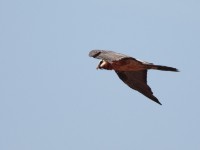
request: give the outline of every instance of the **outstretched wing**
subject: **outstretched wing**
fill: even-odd
[[[133,63],[148,65],[152,65],[154,64],[144,61],[142,61],[138,59],[131,57],[130,56],[119,53],[113,52],[114,51],[100,50],[93,50],[89,52],[89,56],[95,58],[104,60],[110,62],[124,60],[132,60]]]
[[[89,56],[92,57],[99,59],[102,59],[109,62],[122,60],[123,59],[132,58],[132,57],[122,54],[111,51],[101,50],[92,50],[91,52],[90,50]]]
[[[120,79],[131,88],[138,91],[155,102],[161,105],[162,105],[159,101],[153,94],[153,92],[152,92],[150,87],[147,84],[147,70],[143,70],[141,71],[115,71]]]

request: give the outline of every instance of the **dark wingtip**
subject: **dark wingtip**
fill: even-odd
[[[150,99],[160,105],[162,105],[159,101],[154,95],[153,97],[149,97]]]
[[[157,103],[160,105],[163,105],[158,101]]]
[[[160,105],[163,105],[158,101],[157,97],[156,100],[152,100],[155,102]]]
[[[91,50],[89,53],[89,57],[94,57],[94,58],[98,56],[101,52],[100,50]]]

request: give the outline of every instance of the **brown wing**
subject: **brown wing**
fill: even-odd
[[[161,105],[162,105],[159,101],[153,94],[153,92],[152,92],[150,87],[147,84],[147,70],[143,70],[141,71],[115,71],[120,79],[131,88],[135,90],[136,90],[152,100],[157,103]]]

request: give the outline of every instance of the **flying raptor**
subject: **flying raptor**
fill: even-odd
[[[120,79],[131,88],[141,93],[155,102],[161,105],[162,105],[159,101],[153,94],[152,90],[151,89],[147,84],[147,71],[148,69],[152,69],[166,71],[171,71],[178,72],[178,69],[171,67],[158,65],[154,65],[154,64],[139,60],[135,58],[122,54],[111,51],[103,50],[93,50],[89,52],[89,56],[94,58],[101,59],[97,67],[97,69],[99,69],[114,70],[117,74]]]

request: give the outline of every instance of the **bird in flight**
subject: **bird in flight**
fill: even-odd
[[[178,72],[178,69],[171,67],[158,65],[154,65],[154,64],[139,60],[135,58],[122,54],[111,51],[103,50],[93,50],[89,52],[89,56],[94,58],[101,59],[101,60],[96,68],[99,69],[114,70],[117,74],[120,79],[131,88],[138,91],[139,92],[152,100],[157,103],[161,105],[162,105],[156,97],[154,96],[152,91],[150,87],[148,86],[147,81],[147,71],[148,69],[152,69],[166,71],[171,71]]]

